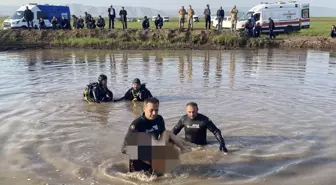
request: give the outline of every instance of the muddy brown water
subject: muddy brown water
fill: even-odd
[[[254,51],[130,51],[54,50],[7,52],[0,52],[0,184],[101,184],[105,185],[134,184],[206,184],[210,185],[225,184],[288,184],[292,185],[303,184],[333,185],[336,180],[336,120],[336,58],[334,54],[327,52],[307,50],[287,50],[271,49]],[[200,112],[210,117],[221,130],[231,154],[224,155],[218,151],[218,145],[212,134],[208,132],[210,144],[203,148],[197,148],[192,152],[181,156],[181,165],[173,171],[161,178],[147,178],[139,174],[126,174],[128,157],[120,153],[120,147],[126,131],[131,121],[141,113],[142,104],[136,104],[125,102],[105,104],[88,104],[82,100],[82,91],[89,82],[96,81],[100,72],[108,75],[108,85],[116,97],[121,97],[130,86],[133,79],[137,77],[147,84],[153,95],[160,99],[160,113],[165,119],[167,128],[171,129],[185,112],[185,104],[190,101],[196,101],[200,107]]]

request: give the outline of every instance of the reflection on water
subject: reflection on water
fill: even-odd
[[[2,160],[0,178],[2,184],[139,184],[149,180],[149,184],[251,184],[328,184],[333,184],[335,178],[329,174],[335,173],[336,140],[335,135],[336,58],[328,52],[266,49],[267,50],[207,51],[153,51],[49,50],[0,53],[0,121],[0,156]],[[100,73],[108,75],[108,85],[116,98],[123,96],[135,78],[139,78],[160,101],[160,113],[165,119],[167,129],[171,129],[185,112],[185,104],[190,101],[196,101],[199,105],[200,111],[210,117],[222,131],[229,149],[232,153],[226,156],[218,151],[218,143],[209,131],[209,145],[203,148],[197,148],[191,153],[181,156],[182,165],[166,176],[157,180],[140,178],[140,174],[124,174],[128,158],[120,153],[120,146],[125,133],[130,123],[142,113],[143,103],[124,102],[105,104],[88,104],[82,100],[82,92],[88,83],[96,81]]]

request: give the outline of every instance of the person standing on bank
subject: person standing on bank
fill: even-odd
[[[195,14],[194,10],[193,10],[191,5],[189,5],[189,8],[187,13],[188,15],[188,28],[189,30],[193,30],[193,17]]]
[[[110,8],[108,8],[108,12],[109,22],[109,28],[110,30],[112,26],[112,29],[114,29],[114,25],[115,15],[115,10],[111,4]]]
[[[209,4],[207,4],[207,9],[206,7],[204,11],[205,21],[205,25],[206,29],[210,29],[211,23],[211,12]]]
[[[221,31],[222,29],[222,25],[224,18],[224,14],[225,16],[224,11],[222,8],[222,5],[218,11],[217,10],[218,25],[218,31]]]
[[[120,9],[120,11],[119,14],[122,22],[123,28],[123,29],[127,29],[127,12],[124,8],[123,6],[121,11]]]
[[[33,12],[27,7],[29,6],[26,6],[26,10],[24,12],[24,19],[26,20],[28,29],[31,30],[29,29],[33,28],[33,24],[34,16]]]
[[[238,18],[238,8],[237,10],[236,6],[235,4],[231,11],[231,31],[236,31],[236,29]]]
[[[174,127],[171,132],[176,135],[184,128],[185,132],[185,140],[192,143],[199,145],[206,145],[207,143],[207,130],[209,130],[214,134],[220,145],[219,149],[224,152],[227,153],[228,151],[226,147],[224,139],[221,134],[221,132],[210,119],[206,116],[202,114],[198,113],[198,106],[195,102],[191,102],[186,105],[186,109],[187,113],[186,115],[182,116],[178,123]]]

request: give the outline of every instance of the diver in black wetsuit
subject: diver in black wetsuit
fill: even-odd
[[[126,146],[130,144],[126,143],[128,142],[132,134],[142,132],[151,134],[154,138],[158,140],[163,139],[167,142],[169,141],[177,145],[181,149],[181,153],[191,152],[191,149],[183,145],[179,139],[174,135],[170,132],[166,130],[164,120],[162,116],[158,114],[159,106],[159,100],[155,98],[149,98],[144,101],[144,113],[138,118],[133,121],[130,126],[124,140],[121,150],[122,153],[127,154]],[[151,158],[151,154],[148,154],[146,161],[139,159],[134,160],[130,159],[129,164],[129,171],[131,172],[140,171],[144,171],[151,174],[156,172],[152,169],[151,162],[152,162]],[[152,146],[143,146],[145,150]],[[137,146],[139,151],[141,151],[141,146]],[[142,156],[138,153],[138,157]]]
[[[183,116],[182,117],[177,124],[173,129],[172,131],[176,136],[184,127],[185,133],[185,140],[198,145],[206,145],[207,143],[207,129],[211,131],[214,134],[220,145],[220,151],[222,151],[226,153],[228,152],[227,148],[226,148],[224,139],[221,134],[221,132],[214,124],[209,118],[202,114],[198,113],[198,107],[196,103],[192,102],[187,104],[186,108],[187,110],[187,114]]]
[[[148,98],[153,97],[150,91],[146,88],[146,84],[141,84],[140,80],[137,78],[136,77],[133,81],[132,88],[131,88],[125,93],[124,97],[123,97],[119,99],[114,101],[128,100],[131,101],[143,101],[147,99]]]
[[[94,102],[98,103],[103,102],[113,102],[113,93],[108,89],[107,84],[107,76],[103,74],[101,74],[98,78],[98,84],[97,82],[93,83],[90,83],[86,89],[84,91],[83,96],[84,94],[84,99],[90,102]]]

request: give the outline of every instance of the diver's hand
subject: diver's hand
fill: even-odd
[[[219,151],[223,151],[226,155],[228,152],[228,151],[225,145],[220,145],[219,149],[221,150]]]

